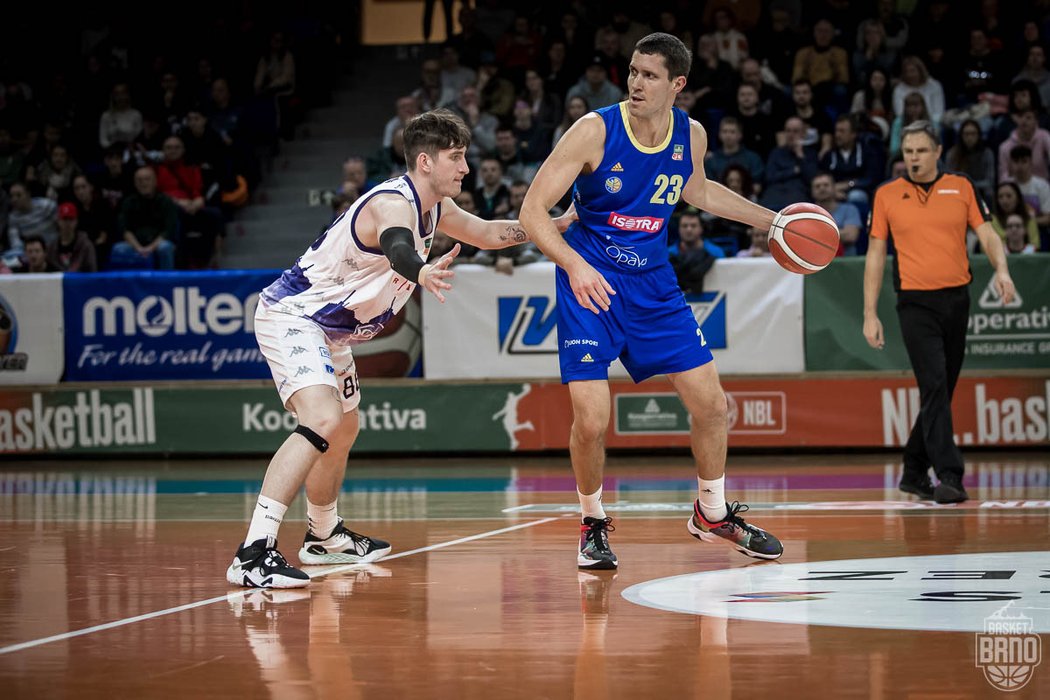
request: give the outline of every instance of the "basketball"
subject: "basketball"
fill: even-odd
[[[801,274],[809,274],[824,269],[836,255],[839,247],[839,231],[831,215],[822,207],[808,203],[796,203],[786,207],[777,214],[768,234],[768,245],[773,258],[786,270]]]

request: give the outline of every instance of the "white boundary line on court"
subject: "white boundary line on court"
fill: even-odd
[[[0,655],[6,654],[115,628],[228,600],[243,596],[258,589],[247,588],[215,597],[94,626],[0,648]],[[449,541],[394,554],[379,560],[383,562],[452,546],[559,520],[559,517],[548,517]],[[362,564],[348,564],[320,570],[310,575],[312,579],[348,571],[360,566]]]

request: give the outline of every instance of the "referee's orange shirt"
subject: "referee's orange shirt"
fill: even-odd
[[[896,251],[893,265],[894,285],[897,290],[933,290],[967,285],[972,280],[966,244],[967,226],[974,229],[992,217],[987,206],[976,193],[970,180],[964,175],[940,171],[936,180],[927,188],[901,176],[877,188],[869,221],[869,236],[882,240],[892,238]]]

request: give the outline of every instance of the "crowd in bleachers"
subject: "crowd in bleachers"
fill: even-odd
[[[1050,28],[1050,7],[1032,2],[917,0],[710,0],[705,3],[572,2],[563,4],[479,2],[459,8],[459,30],[443,44],[424,47],[417,89],[399,99],[374,157],[355,160],[356,184],[343,184],[344,205],[366,186],[405,171],[398,140],[405,121],[422,111],[443,105],[460,115],[474,132],[464,205],[486,219],[511,216],[538,168],[565,130],[587,112],[623,100],[632,48],[639,38],[655,30],[675,34],[693,50],[694,59],[687,86],[675,104],[706,126],[709,139],[705,175],[774,210],[796,201],[815,201],[834,215],[842,232],[841,255],[863,254],[867,243],[866,220],[875,188],[903,172],[899,146],[902,128],[916,119],[930,119],[943,134],[943,168],[966,173],[994,212],[994,224],[1012,254],[1049,249],[1050,191],[1049,74],[1044,43]],[[672,258],[703,250],[714,257],[769,255],[764,233],[702,213],[680,241],[677,216],[669,240]],[[540,252],[528,245],[494,254],[465,250],[462,260],[493,263],[510,272],[514,263],[537,260]],[[695,267],[676,259],[682,269]]]
[[[218,267],[227,222],[236,209],[245,205],[283,141],[291,139],[305,107],[323,103],[332,90],[331,74],[319,69],[334,64],[335,31],[316,20],[286,21],[288,31],[261,26],[252,19],[245,4],[239,16],[225,18],[218,7],[205,16],[166,16],[164,30],[136,31],[132,17],[116,9],[108,19],[100,9],[90,21],[52,26],[41,10],[26,9],[30,19],[23,25],[13,21],[0,31],[0,185],[0,272],[91,271],[111,269],[197,269]]]

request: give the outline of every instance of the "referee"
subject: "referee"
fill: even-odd
[[[881,349],[884,345],[883,327],[876,310],[886,262],[887,239],[892,238],[897,252],[893,260],[893,277],[902,335],[919,388],[921,408],[904,450],[900,490],[942,503],[958,503],[969,498],[963,486],[964,460],[953,438],[951,400],[964,357],[970,302],[968,286],[972,279],[966,242],[967,227],[975,229],[982,247],[995,270],[994,287],[1005,304],[1016,295],[1001,242],[991,223],[989,210],[965,175],[941,171],[938,165],[942,150],[937,132],[928,121],[917,121],[902,129],[902,151],[906,168],[905,175],[885,183],[876,191],[869,225],[870,237],[864,276],[864,336],[871,347]],[[934,488],[928,472],[931,465],[940,483]]]

